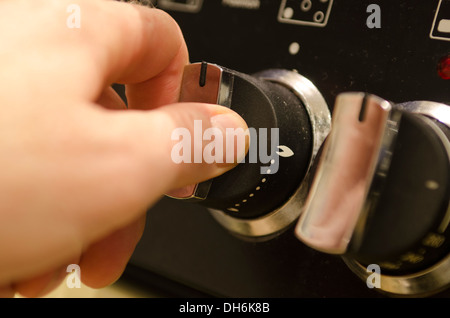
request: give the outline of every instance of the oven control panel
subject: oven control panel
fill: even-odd
[[[222,176],[197,185],[190,192],[165,198],[149,211],[147,229],[130,262],[128,275],[144,277],[149,281],[170,281],[174,293],[188,292],[227,297],[322,297],[449,296],[450,276],[450,208],[450,0],[349,1],[335,0],[156,0],[153,5],[170,13],[180,25],[190,51],[191,65],[186,67],[180,101],[202,101],[205,96],[240,113],[250,127],[251,140],[264,149],[250,148],[245,162]]]

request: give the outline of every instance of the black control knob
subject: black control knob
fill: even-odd
[[[210,208],[214,216],[227,228],[242,235],[255,236],[264,236],[280,230],[296,220],[301,210],[298,204],[305,198],[309,184],[307,176],[315,156],[330,128],[331,117],[327,106],[323,98],[311,82],[296,72],[283,70],[268,70],[251,76],[208,63],[197,63],[186,66],[182,85],[180,101],[187,102],[204,102],[218,104],[231,108],[245,120],[249,128],[250,143],[248,155],[237,167],[221,176],[197,185],[190,191],[176,198],[195,202]]]
[[[419,294],[437,291],[450,283],[450,141],[450,106],[428,102],[416,102],[394,105],[375,96],[362,93],[347,93],[338,96],[333,115],[333,128],[324,146],[312,187],[296,230],[297,235],[305,243],[321,251],[343,255],[353,270],[363,277],[368,276],[367,267],[371,264],[378,264],[382,274],[382,289],[397,294]]]

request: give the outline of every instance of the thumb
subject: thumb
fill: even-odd
[[[248,150],[249,142],[248,128],[244,120],[235,112],[225,107],[215,105],[196,103],[178,103],[147,111],[131,110],[123,112],[111,112],[117,122],[109,126],[121,130],[118,134],[126,138],[120,138],[125,144],[127,149],[131,149],[129,163],[134,165],[136,169],[128,176],[122,176],[119,180],[128,180],[132,187],[142,189],[142,200],[153,200],[169,192],[173,193],[172,189],[178,189],[210,179],[222,174],[236,166],[245,156]]]
[[[221,106],[197,103],[178,103],[151,110],[138,110],[116,111],[94,108],[98,111],[90,112],[76,121],[82,125],[77,138],[80,150],[75,157],[69,154],[76,161],[69,167],[70,160],[66,160],[64,171],[70,176],[70,184],[77,190],[71,194],[76,212],[71,214],[87,242],[92,242],[136,220],[145,211],[165,194],[172,190],[204,181],[222,174],[236,166],[245,156],[249,145],[248,128],[245,122],[238,114],[227,108]],[[244,140],[243,146],[239,146],[239,140]],[[73,147],[74,141],[70,141],[69,146]],[[88,157],[88,163],[82,160]],[[58,187],[55,191],[64,191]]]
[[[167,177],[164,183],[164,193],[169,190],[201,182],[220,175],[236,166],[244,157],[248,151],[249,139],[247,124],[238,114],[228,108],[216,105],[193,103],[181,103],[158,109],[152,116],[157,117],[162,116],[161,123],[166,127],[158,131],[153,130],[152,135],[160,149],[165,149],[158,154],[164,157],[153,158],[156,154],[152,152],[152,161],[157,160],[156,165],[163,169]]]

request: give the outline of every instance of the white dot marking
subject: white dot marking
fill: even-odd
[[[299,43],[295,42],[292,42],[289,47],[289,52],[291,55],[295,55],[298,54],[299,50],[300,50],[300,46]]]
[[[430,190],[436,190],[440,187],[439,183],[433,180],[429,180],[425,182],[425,187],[429,189]]]
[[[283,13],[283,17],[287,19],[291,19],[292,18],[294,14],[294,10],[292,8],[288,7],[284,9]]]

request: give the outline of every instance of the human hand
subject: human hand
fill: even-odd
[[[214,177],[232,168],[235,164],[175,164],[170,155],[175,141],[170,139],[174,128],[184,127],[193,132],[194,120],[202,120],[204,130],[217,123],[221,129],[241,127],[247,129],[244,121],[231,110],[215,105],[177,103],[183,67],[188,63],[188,54],[181,31],[172,18],[162,11],[118,2],[99,0],[5,0],[0,3],[0,40],[0,164],[0,296],[13,296],[16,292],[29,297],[39,296],[57,286],[65,276],[67,264],[80,264],[82,281],[87,285],[96,288],[108,285],[119,278],[143,231],[145,211],[163,195],[171,190]],[[67,28],[68,9],[69,4],[77,4],[81,10],[80,28]],[[111,88],[112,83],[126,84],[128,108]]]

